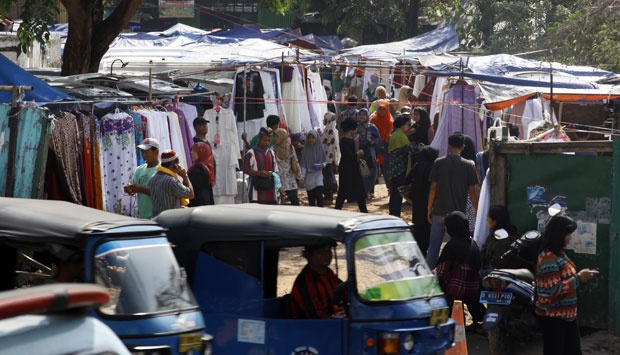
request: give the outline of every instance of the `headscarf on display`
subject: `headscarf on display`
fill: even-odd
[[[454,211],[447,214],[445,218],[445,223],[446,231],[449,235],[450,239],[444,248],[438,260],[438,264],[446,260],[453,260],[462,263],[466,263],[475,269],[479,269],[481,265],[481,259],[479,250],[472,238],[470,232],[468,218],[463,212],[458,211]]]
[[[274,132],[276,139],[276,143],[273,148],[277,157],[282,160],[286,160],[290,158],[292,151],[291,145],[288,142],[288,134],[286,130],[281,128],[277,128]],[[277,143],[279,139],[281,142]]]
[[[313,135],[315,138],[315,144],[310,143],[307,138],[302,152],[302,157],[301,166],[306,169],[306,171],[314,171],[314,164],[319,163],[324,163],[328,160],[322,144],[319,139],[319,136],[316,130],[310,130],[307,135]]]
[[[189,170],[193,169],[196,165],[200,165],[204,167],[208,173],[209,179],[209,183],[212,187],[215,185],[214,162],[214,158],[213,153],[211,147],[206,143],[200,142],[195,144],[191,147],[191,151],[196,153],[197,157],[198,158],[194,161],[194,165]]]

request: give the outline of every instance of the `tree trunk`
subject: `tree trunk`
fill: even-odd
[[[413,37],[417,35],[419,30],[418,21],[420,9],[420,0],[409,0],[409,5],[406,14],[405,22],[406,24],[405,33],[407,38]]]
[[[60,0],[67,10],[69,27],[68,35],[63,54],[62,76],[94,72],[98,72],[100,62],[112,42],[126,26],[142,4],[144,0],[123,0],[107,19],[103,20],[103,0]]]

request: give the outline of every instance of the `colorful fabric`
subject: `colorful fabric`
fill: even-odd
[[[293,286],[291,293],[291,314],[292,318],[318,319],[330,318],[333,312],[332,306],[334,298],[333,292],[334,288],[342,282],[332,270],[330,269],[326,275],[320,274],[314,271],[307,265],[297,277]]]
[[[474,297],[478,297],[480,290],[480,279],[478,270],[466,263],[461,263],[455,260],[446,260],[437,264],[435,269],[435,273],[442,289],[447,297],[453,299],[461,299]]]
[[[244,171],[247,173],[251,171],[259,171],[263,170],[270,171],[278,171],[279,169],[272,149],[263,150],[258,145],[252,149],[248,150],[244,158]],[[276,199],[276,193],[275,189],[260,191],[253,189],[251,182],[248,186],[249,199],[251,202],[275,203]]]
[[[576,269],[574,264],[563,251],[559,256],[549,250],[545,250],[540,253],[537,261],[536,278],[536,290],[537,294],[536,305],[536,313],[543,316],[561,318],[570,321],[576,319],[577,315],[577,294],[576,290],[579,285],[579,280]]]
[[[388,148],[390,159],[388,170],[388,176],[395,177],[407,174],[411,168],[410,155],[410,150],[409,141],[403,129],[397,128],[390,136]]]

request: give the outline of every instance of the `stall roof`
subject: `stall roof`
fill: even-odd
[[[18,101],[33,101],[37,103],[46,103],[67,100],[74,100],[73,97],[57,89],[52,87],[20,67],[2,54],[0,54],[0,85],[7,86],[19,85],[22,86],[33,86],[33,91],[24,91],[25,95],[23,99]],[[12,103],[12,93],[9,91],[0,91],[0,103]]]
[[[407,58],[416,57],[421,55],[446,53],[455,50],[459,47],[458,37],[454,28],[450,26],[446,26],[405,40],[380,44],[364,45],[342,50],[344,51],[335,58],[340,58],[357,57],[361,59],[381,61],[385,61],[395,63],[401,58]]]

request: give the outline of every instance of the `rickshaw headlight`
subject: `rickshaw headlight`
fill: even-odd
[[[409,333],[405,338],[403,342],[403,346],[406,351],[408,352],[412,352],[415,344],[414,337],[412,333]]]
[[[378,337],[377,352],[380,354],[400,354],[400,333],[391,333],[383,332],[379,333]]]

